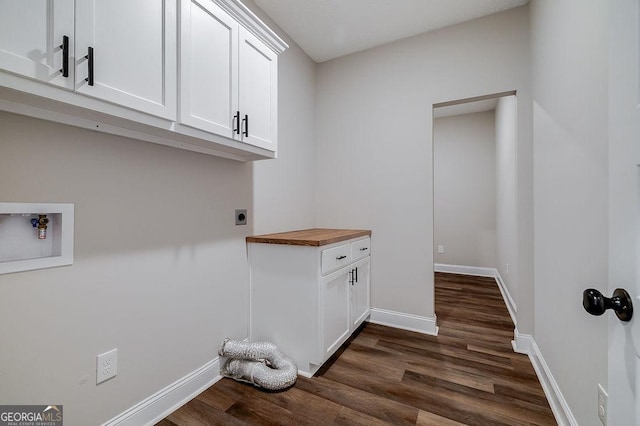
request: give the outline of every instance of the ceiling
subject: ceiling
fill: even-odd
[[[266,12],[315,62],[321,62],[418,34],[470,20],[526,4],[529,0],[255,0],[256,4]]]

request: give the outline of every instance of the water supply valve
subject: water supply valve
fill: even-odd
[[[33,218],[32,220],[31,218],[31,223],[34,228],[37,227],[38,229],[38,239],[46,239],[46,235],[47,225],[49,221],[49,220],[46,215],[38,215],[38,219]]]

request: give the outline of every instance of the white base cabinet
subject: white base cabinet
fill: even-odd
[[[367,318],[370,312],[370,237],[342,241],[323,246],[310,246],[270,243],[248,243],[248,250],[251,274],[250,285],[250,341],[269,341],[277,345],[281,351],[295,361],[301,375],[312,376],[320,367],[351,335]]]

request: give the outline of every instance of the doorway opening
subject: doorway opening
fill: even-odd
[[[490,95],[433,104],[433,145],[434,271],[495,278],[504,298],[512,320],[516,324],[516,307],[517,289],[514,279],[517,275],[517,102],[515,90]]]

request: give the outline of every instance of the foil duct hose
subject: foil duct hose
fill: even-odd
[[[297,378],[297,367],[291,359],[282,354],[274,344],[269,342],[254,342],[250,343],[231,340],[227,338],[221,344],[218,352],[220,356],[229,358],[221,368],[221,375],[241,381],[245,381],[269,390],[280,390],[285,389],[293,385]]]

